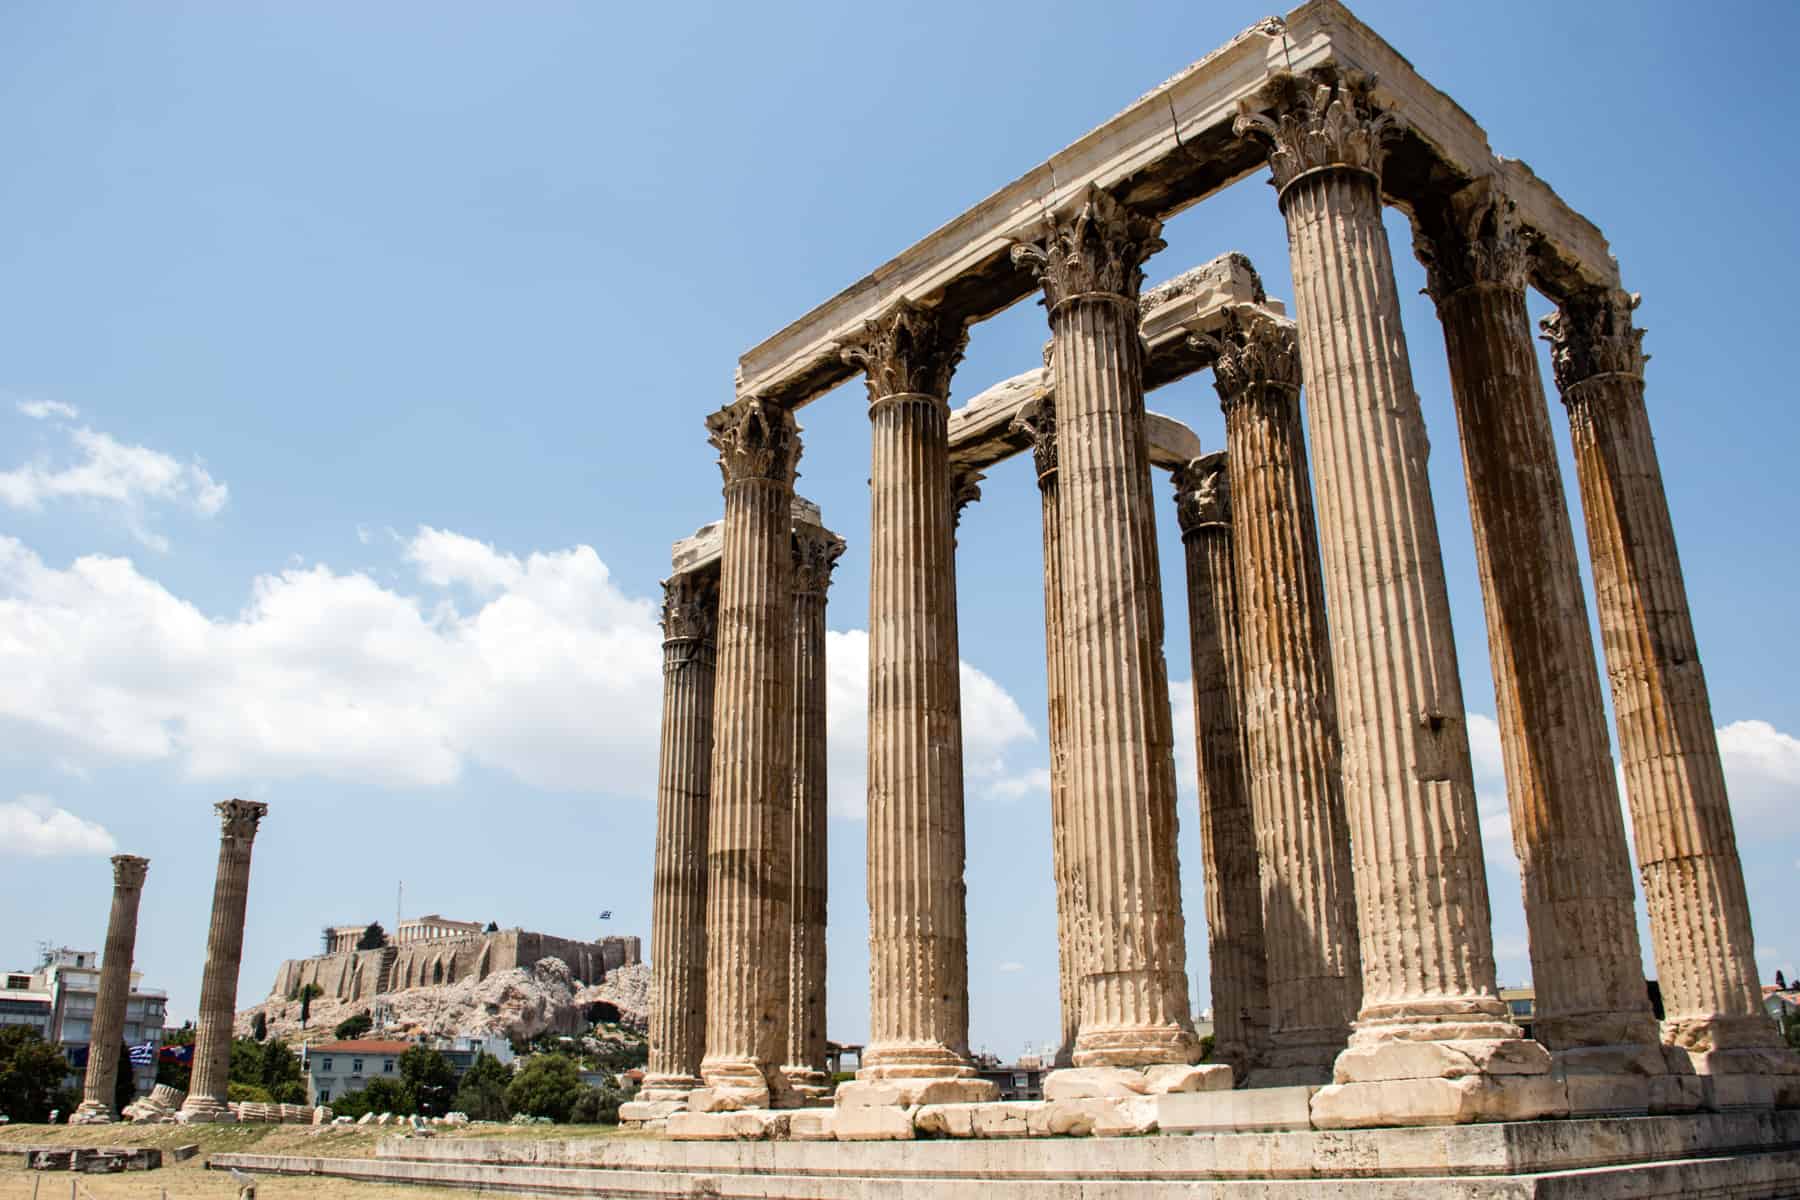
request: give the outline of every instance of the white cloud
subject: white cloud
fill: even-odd
[[[17,401],[16,406],[18,411],[29,418],[41,420],[56,417],[72,420],[79,416],[78,410],[73,406],[59,401],[31,399]]]
[[[120,441],[106,433],[83,426],[63,426],[74,459],[59,466],[43,455],[13,469],[0,472],[0,503],[16,509],[39,511],[49,502],[69,500],[113,507],[135,538],[154,549],[167,550],[168,540],[150,529],[147,516],[154,505],[174,507],[204,518],[216,515],[228,501],[228,486],[215,480],[199,461],[184,463],[161,451]],[[73,419],[77,410],[55,401],[20,401],[17,408],[26,415],[40,419],[56,416]]]
[[[1800,835],[1800,740],[1759,719],[1734,722],[1716,731],[1740,841],[1746,840],[1753,830],[1758,837]]]
[[[407,545],[406,558],[417,567],[422,578],[441,587],[461,583],[479,594],[491,595],[515,587],[523,576],[523,566],[516,557],[498,552],[492,546],[457,533],[426,527]]]
[[[1467,729],[1484,856],[1490,870],[1517,877],[1518,863],[1513,843],[1500,734],[1496,720],[1484,714],[1471,712],[1467,714]]]
[[[25,794],[10,802],[0,803],[0,855],[39,857],[112,854],[117,849],[111,834],[99,824],[82,819],[52,804],[47,796]]]
[[[964,660],[960,672],[966,799],[978,796],[1007,799],[1027,794],[1040,769],[1015,761],[1018,746],[1036,742],[1036,732],[1012,696],[993,679]],[[828,752],[829,805],[834,816],[862,820],[866,815],[868,634],[862,629],[827,634]]]

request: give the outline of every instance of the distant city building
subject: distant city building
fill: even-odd
[[[44,960],[32,971],[7,972],[0,994],[0,1025],[26,1025],[36,1029],[45,1040],[59,1044],[72,1065],[71,1078],[78,1080],[86,1062],[99,987],[100,961],[97,952],[63,947],[47,951]],[[150,1045],[153,1052],[131,1068],[138,1093],[147,1093],[155,1081],[155,1050],[163,1044],[167,1000],[166,990],[140,987],[141,972],[132,971],[122,1039],[128,1046]]]
[[[1039,1057],[1023,1057],[1013,1064],[1003,1064],[993,1055],[979,1054],[974,1057],[974,1064],[979,1077],[995,1084],[1000,1092],[999,1099],[1005,1101],[1043,1100],[1043,1080],[1048,1069]]]
[[[1762,989],[1765,1009],[1769,1015],[1779,1021],[1800,1014],[1800,987],[1785,989],[1765,984]]]
[[[484,1054],[510,1067],[516,1057],[509,1038],[496,1035],[414,1040],[357,1039],[327,1042],[305,1048],[304,1058],[309,1105],[329,1105],[333,1097],[341,1097],[362,1090],[373,1078],[400,1078],[399,1057],[419,1045],[442,1053],[459,1079]]]
[[[1521,1028],[1526,1039],[1533,1037],[1533,1025],[1535,1018],[1535,989],[1532,985],[1521,987],[1502,987],[1498,989],[1500,999],[1507,1007],[1511,1020]]]
[[[477,936],[483,933],[486,927],[483,923],[455,921],[436,914],[432,914],[400,923],[393,937],[393,945],[404,946],[424,941]]]

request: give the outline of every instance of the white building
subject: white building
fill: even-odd
[[[44,961],[33,972],[9,972],[0,995],[0,1024],[30,1024],[47,1040],[60,1044],[72,1062],[85,1061],[99,989],[100,961],[97,952],[63,947],[47,951]],[[141,987],[141,972],[132,971],[122,1039],[128,1047],[147,1043],[160,1049],[164,1034],[167,991]],[[138,1093],[147,1093],[155,1082],[154,1055],[150,1064],[131,1068]],[[78,1080],[82,1071],[74,1070],[71,1075]]]

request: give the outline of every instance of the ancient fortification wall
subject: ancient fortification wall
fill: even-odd
[[[325,996],[342,1001],[366,1001],[383,992],[451,984],[470,977],[482,979],[498,971],[531,966],[550,956],[566,962],[575,978],[590,985],[601,982],[610,970],[641,961],[641,940],[636,937],[611,937],[590,943],[516,929],[484,934],[432,940],[378,950],[342,952],[283,962],[270,993],[271,998],[290,999],[306,984],[317,984]]]

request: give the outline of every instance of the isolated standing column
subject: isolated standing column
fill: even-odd
[[[1258,1065],[1268,1037],[1269,1003],[1259,860],[1244,761],[1242,674],[1236,573],[1229,484],[1222,451],[1196,459],[1172,475],[1186,561],[1196,748],[1199,767],[1199,821],[1205,892],[1214,1036],[1213,1060],[1229,1063],[1239,1083]]]
[[[221,821],[221,841],[204,971],[200,993],[191,1080],[188,1094],[179,1115],[184,1122],[228,1122],[233,1119],[228,1106],[229,1061],[234,1025],[236,992],[241,958],[253,842],[268,805],[234,798],[214,805]]]
[[[714,414],[707,423],[723,476],[725,505],[717,638],[711,806],[708,828],[707,940],[707,1031],[702,1076],[708,1088],[743,1106],[791,1104],[793,1096],[780,1069],[787,1050],[792,829],[793,678],[792,503],[800,441],[793,413],[780,405],[750,396]]]
[[[1043,287],[1052,336],[1057,412],[1060,565],[1071,816],[1085,826],[1074,891],[1083,898],[1076,919],[1082,964],[1081,1025],[1073,1060],[1080,1067],[1193,1062],[1198,1050],[1189,1009],[1176,839],[1176,792],[1153,491],[1146,443],[1138,301],[1144,259],[1162,247],[1159,222],[1134,213],[1092,185],[1073,209],[1050,220],[1037,241],[1013,246],[1013,258],[1035,271]]]
[[[651,1037],[648,1070],[639,1098],[645,1101],[678,1100],[697,1087],[706,1044],[707,950],[706,923],[707,861],[719,572],[715,566],[672,576],[664,582],[665,599],[662,613],[664,682],[653,893]]]
[[[97,998],[91,1028],[83,1100],[70,1119],[70,1124],[107,1124],[117,1119],[114,1104],[118,1070],[130,1070],[129,1063],[120,1063],[119,1054],[128,1003],[140,900],[148,865],[147,858],[125,855],[112,857],[114,886]]]

